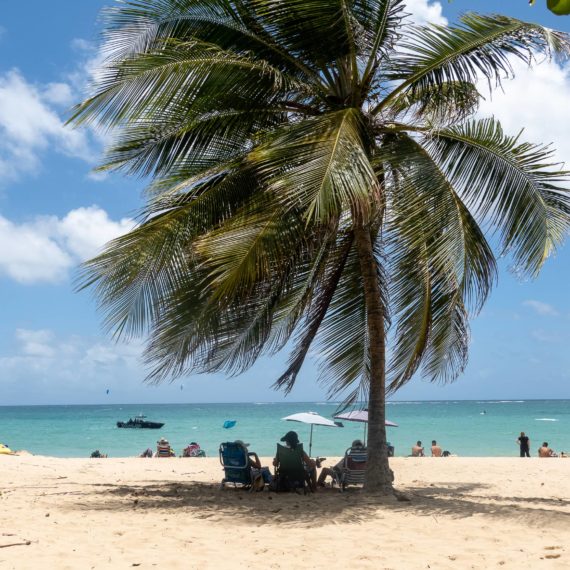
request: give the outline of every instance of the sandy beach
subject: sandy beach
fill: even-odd
[[[399,489],[411,500],[369,498],[353,489],[343,494],[329,488],[312,495],[250,493],[231,488],[220,490],[221,469],[217,459],[59,459],[36,456],[0,456],[0,567],[14,569],[39,568],[69,569],[126,568],[376,568],[570,568],[570,459],[471,458],[395,458],[392,463]]]

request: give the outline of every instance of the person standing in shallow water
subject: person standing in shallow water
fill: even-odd
[[[521,432],[519,438],[516,440],[520,447],[520,457],[530,457],[530,442],[529,437],[525,435],[525,432]]]

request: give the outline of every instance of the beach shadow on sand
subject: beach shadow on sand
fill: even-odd
[[[489,492],[485,485],[460,483],[454,484],[408,487],[401,489],[409,501],[364,494],[354,487],[341,494],[337,489],[326,488],[314,494],[276,493],[266,491],[254,493],[229,486],[222,490],[218,485],[195,481],[166,482],[154,480],[133,484],[92,484],[92,492],[83,495],[80,500],[68,503],[70,509],[107,511],[167,513],[172,510],[186,512],[195,518],[221,522],[237,517],[257,525],[268,522],[299,527],[311,527],[315,525],[353,523],[382,518],[383,514],[392,511],[412,513],[418,516],[462,518],[477,516],[510,520],[548,526],[570,525],[570,500],[540,497],[528,498],[495,495]]]

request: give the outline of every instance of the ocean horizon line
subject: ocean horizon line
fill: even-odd
[[[311,400],[300,400],[296,401],[249,401],[215,402],[198,401],[190,402],[108,402],[101,401],[96,403],[54,403],[10,404],[0,404],[0,408],[33,407],[68,407],[79,406],[83,407],[94,406],[177,406],[200,405],[288,405],[301,404],[324,405],[343,405],[342,402],[333,401]],[[519,398],[474,398],[464,399],[460,398],[446,399],[391,400],[387,401],[387,405],[401,404],[436,403],[462,403],[471,402],[484,404],[485,403],[517,403],[551,401],[570,401],[570,398],[562,398],[558,397],[546,398]],[[360,406],[366,402],[359,402],[346,407]]]

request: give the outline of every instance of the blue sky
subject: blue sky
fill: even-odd
[[[90,75],[98,63],[97,40],[99,11],[111,0],[60,0],[48,3],[43,0],[21,2],[2,2],[0,25],[0,404],[276,401],[284,397],[269,388],[286,361],[286,354],[260,361],[249,373],[229,380],[221,376],[199,376],[156,387],[143,385],[145,371],[139,359],[143,342],[117,345],[104,335],[94,301],[88,293],[73,293],[73,278],[78,264],[93,255],[106,241],[129,229],[145,182],[117,176],[99,177],[90,172],[100,156],[103,140],[96,132],[69,130],[63,124],[71,105],[81,99]],[[481,315],[473,321],[470,363],[464,375],[454,384],[442,388],[415,378],[395,399],[509,399],[570,397],[570,305],[567,292],[570,279],[570,249],[567,245],[547,265],[536,282],[518,282],[504,266],[498,285]],[[559,158],[570,164],[570,70],[546,62],[532,72],[520,67],[518,77],[482,105],[481,113],[497,115],[507,131],[516,132],[523,126],[529,140],[555,143]],[[541,0],[531,9],[525,0],[502,2],[455,0],[450,3],[409,0],[415,18],[442,23],[469,9],[502,12],[570,32],[570,19],[549,14]],[[326,391],[316,384],[316,368],[309,363],[288,400],[297,401],[324,400]]]

